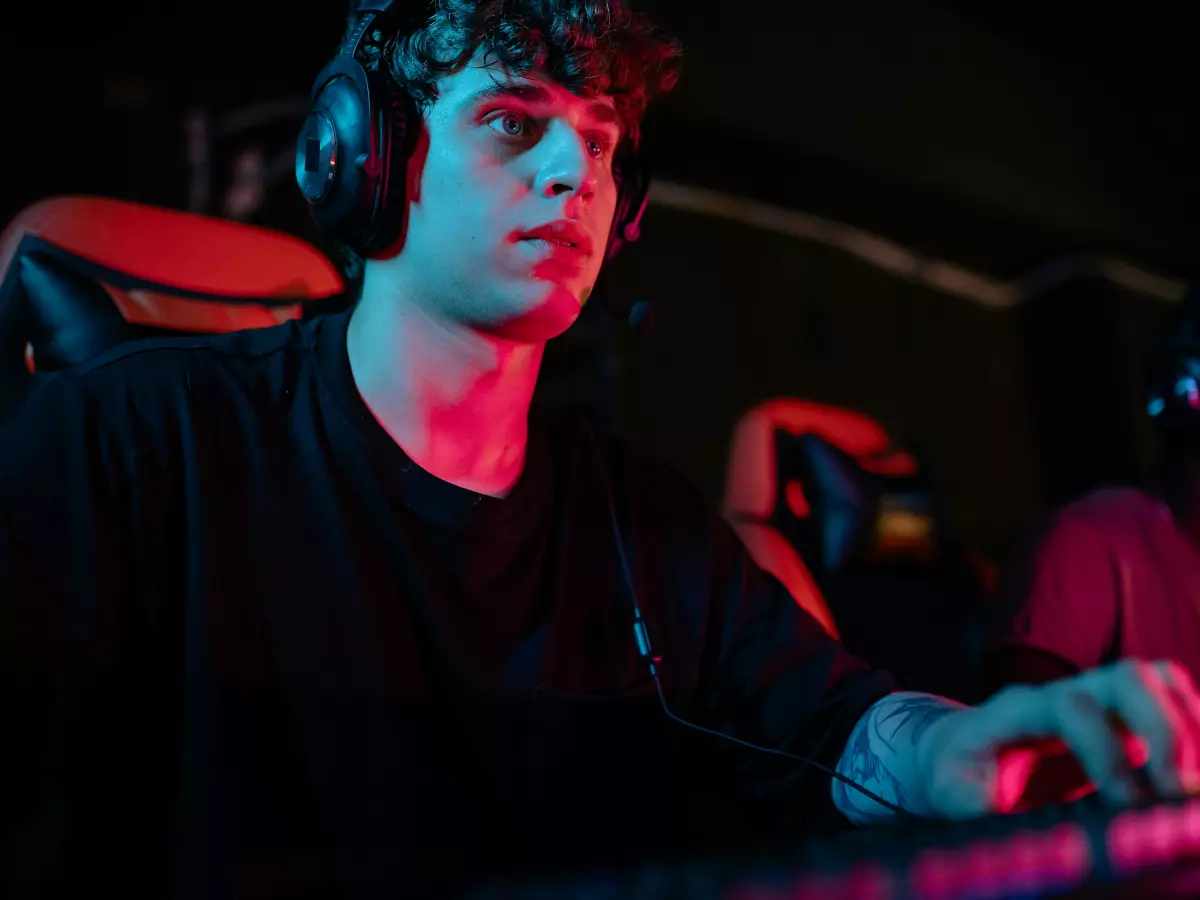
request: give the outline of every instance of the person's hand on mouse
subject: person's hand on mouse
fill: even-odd
[[[1200,793],[1200,694],[1187,671],[1176,663],[1127,660],[1042,686],[1007,688],[980,706],[965,708],[935,722],[919,739],[917,762],[923,773],[929,805],[941,816],[956,818],[1012,812],[1075,799],[1093,789],[1114,804],[1129,804],[1150,793],[1166,798]]]

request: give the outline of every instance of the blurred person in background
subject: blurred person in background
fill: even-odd
[[[1146,381],[1147,412],[1161,433],[1161,449],[1154,476],[1145,487],[1113,487],[1096,490],[1060,510],[1026,540],[1002,573],[993,606],[985,663],[985,681],[990,693],[1010,684],[1041,684],[1122,659],[1172,659],[1200,678],[1200,286],[1193,286],[1149,351]]]

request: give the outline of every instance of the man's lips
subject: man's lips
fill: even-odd
[[[591,236],[576,222],[569,220],[558,220],[521,232],[516,239],[522,242],[543,242],[556,254],[588,259],[592,256],[594,248]]]

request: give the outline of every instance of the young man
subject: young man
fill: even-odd
[[[1039,684],[1124,658],[1175,660],[1195,677],[1200,674],[1200,605],[1196,589],[1200,581],[1200,339],[1200,285],[1193,288],[1150,351],[1148,411],[1160,427],[1163,444],[1154,480],[1145,488],[1121,487],[1096,490],[1058,511],[1016,554],[1000,581],[985,673],[991,691],[1010,684]]]
[[[47,381],[0,434],[0,677],[5,715],[3,816],[11,896],[93,893],[112,885],[123,895],[300,896],[421,895],[490,876],[617,862],[717,841],[711,829],[734,819],[767,831],[804,824],[885,821],[895,814],[810,765],[747,749],[671,721],[633,637],[633,596],[648,624],[665,702],[675,716],[758,744],[807,756],[919,816],[968,817],[1011,808],[1024,782],[1000,776],[1005,746],[1021,738],[1063,737],[1106,797],[1133,797],[1131,768],[1105,714],[1113,710],[1149,740],[1152,783],[1168,794],[1194,789],[1196,692],[1177,669],[1156,665],[1104,670],[969,710],[933,696],[898,693],[890,678],[855,661],[751,561],[730,530],[672,472],[577,424],[555,425],[529,413],[543,344],[572,324],[596,277],[616,200],[612,153],[635,134],[643,100],[671,83],[675,53],[617,0],[443,0],[417,35],[388,45],[380,63],[422,100],[416,148],[407,163],[407,218],[401,242],[367,263],[363,295],[351,314],[225,337],[137,344]]]

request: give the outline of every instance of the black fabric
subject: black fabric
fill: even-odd
[[[482,497],[438,481],[413,464],[370,415],[353,384],[345,348],[346,313],[261,331],[136,343],[44,380],[0,431],[0,708],[5,709],[0,813],[5,897],[90,895],[210,897],[409,896],[444,893],[477,878],[623,862],[791,828],[835,824],[828,779],[813,769],[691,732],[666,718],[634,651],[631,620],[599,467],[602,458],[625,531],[638,595],[660,654],[666,695],[677,714],[767,745],[790,747],[833,766],[861,712],[895,685],[852,658],[751,562],[731,531],[668,469],[602,437],[596,454],[581,427],[533,419],[526,471],[508,499]]]

